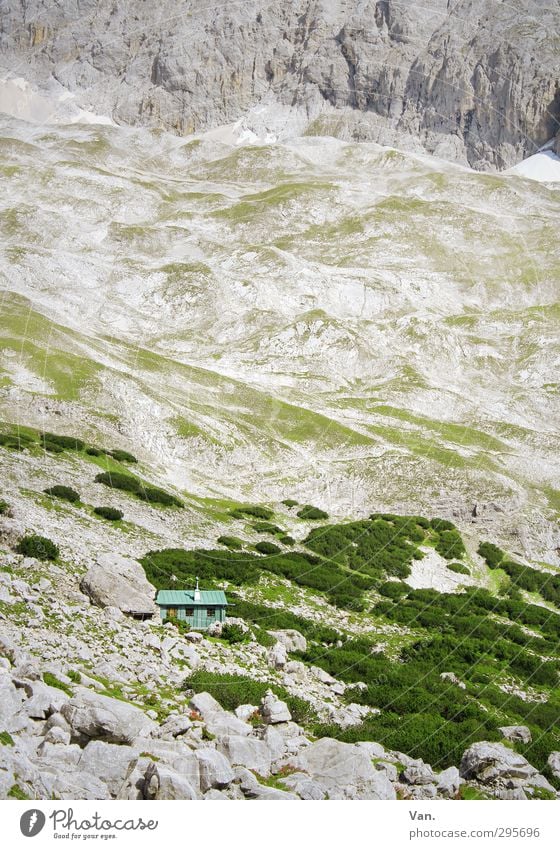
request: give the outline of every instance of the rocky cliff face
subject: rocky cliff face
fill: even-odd
[[[0,65],[43,85],[55,80],[78,95],[82,106],[110,114],[116,122],[160,126],[186,134],[242,119],[249,130],[280,137],[305,131],[421,149],[483,169],[508,167],[557,134],[560,113],[559,60],[554,37],[560,18],[559,3],[524,0],[489,4],[484,0],[433,0],[427,5],[379,0],[300,0],[290,3],[256,1],[220,6],[195,1],[186,8],[179,0],[165,0],[155,8],[138,0],[69,2],[55,7],[46,0],[2,0],[0,24]]]

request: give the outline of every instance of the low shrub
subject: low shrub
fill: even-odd
[[[60,435],[47,432],[40,433],[41,442],[46,445],[48,443],[52,445],[58,445],[63,450],[69,450],[80,451],[84,449],[85,443],[80,439],[76,437]]]
[[[138,479],[126,474],[118,472],[103,472],[96,475],[95,481],[103,484],[111,488],[118,489],[136,494],[141,490],[142,484]]]
[[[43,679],[44,683],[50,686],[61,690],[71,697],[73,694],[72,689],[66,684],[58,679],[54,674],[46,671],[43,675]]]
[[[148,487],[142,487],[136,494],[139,499],[152,503],[160,504],[164,506],[170,506],[183,507],[183,502],[173,495],[158,487],[146,486]]]
[[[93,512],[98,516],[99,516],[110,521],[120,521],[123,517],[123,512],[115,508],[108,506],[95,507]]]
[[[244,631],[240,625],[236,623],[227,623],[223,625],[220,638],[231,644],[247,642],[250,640],[250,635],[248,631]]]
[[[56,560],[59,555],[59,547],[49,539],[40,535],[33,534],[27,535],[21,538],[17,546],[16,551],[23,555],[45,561],[48,560]]]
[[[296,500],[290,499],[286,499],[281,502],[281,503],[289,508],[293,507],[298,506],[298,502]]]
[[[468,567],[461,563],[453,562],[446,564],[449,570],[458,574],[470,575],[470,571]]]
[[[10,505],[5,500],[1,499],[0,500],[0,515],[6,515],[9,513],[10,509]]]
[[[25,436],[15,433],[0,433],[0,446],[13,450],[22,451],[29,447],[32,442],[32,440]]]
[[[262,521],[264,522],[259,522],[253,523],[251,527],[258,533],[266,533],[274,535],[283,533],[283,530],[277,526],[271,523]]]
[[[45,493],[54,497],[74,503],[79,502],[80,500],[80,494],[71,488],[63,485],[56,485],[44,490]]]
[[[217,540],[218,543],[222,545],[231,550],[238,550],[243,548],[244,542],[240,539],[236,537],[230,536],[220,536]]]
[[[329,518],[326,512],[318,508],[311,505],[305,505],[297,512],[297,516],[301,519],[306,520],[324,520]]]
[[[0,745],[9,746],[14,746],[15,744],[13,739],[9,732],[5,731],[0,731]]]
[[[120,462],[134,463],[138,462],[136,457],[132,454],[124,450],[120,449],[115,449],[115,450],[108,452],[114,459]]]
[[[399,581],[391,581],[383,584],[379,587],[379,593],[387,598],[398,599],[407,594],[411,588]]]
[[[245,506],[241,506],[232,511],[231,510],[231,515],[240,516],[251,516],[258,519],[268,520],[272,518],[274,514],[273,510],[270,509],[261,505],[249,505]]]
[[[445,529],[438,532],[438,539],[435,546],[436,551],[444,558],[450,560],[457,560],[464,556],[466,552],[462,539],[459,533],[456,529]]]
[[[64,448],[60,445],[46,440],[42,442],[43,449],[50,453],[59,454],[64,453]]]
[[[262,541],[255,544],[254,549],[262,554],[267,555],[272,555],[280,553],[281,549],[273,543],[266,541]]]
[[[279,537],[279,542],[286,546],[291,546],[295,545],[296,541],[294,538],[289,535],[287,535]]]
[[[102,472],[95,477],[95,481],[103,484],[109,487],[132,493],[140,499],[148,502],[157,503],[167,506],[183,506],[182,502],[176,497],[157,487],[143,485],[143,482],[132,476],[119,472]]]
[[[105,453],[103,450],[93,446],[89,446],[85,448],[85,453],[90,456],[99,457],[104,455]]]

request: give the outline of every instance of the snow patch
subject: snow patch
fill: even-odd
[[[540,182],[560,182],[560,158],[549,150],[542,150],[503,173],[524,177]]]

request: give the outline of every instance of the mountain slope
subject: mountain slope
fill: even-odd
[[[290,4],[258,1],[217,5],[201,0],[188,4],[166,0],[157,9],[136,0],[52,4],[43,0],[3,1],[0,6],[0,64],[18,75],[51,87],[56,82],[78,95],[81,106],[111,115],[118,123],[141,124],[187,134],[244,118],[247,130],[284,138],[304,131],[391,144],[415,150],[421,149],[483,169],[510,167],[558,133],[560,113],[557,36],[560,10],[557,1],[523,0],[489,4],[486,0],[433,1],[413,4],[393,0],[299,0]]]

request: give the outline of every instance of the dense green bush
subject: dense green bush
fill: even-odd
[[[219,544],[223,545],[229,549],[236,550],[242,549],[244,545],[244,541],[236,537],[230,536],[221,536],[216,540]]]
[[[108,506],[95,507],[93,512],[102,518],[106,519],[110,521],[120,521],[123,517],[123,512],[115,508]]]
[[[419,557],[417,534],[423,537],[423,533],[416,523],[411,521],[406,517],[376,516],[372,519],[343,524],[323,526],[312,530],[304,541],[305,545],[322,556],[358,572],[369,576],[379,583],[388,576],[404,578],[410,574],[410,562]],[[411,542],[411,533],[414,538]]]
[[[170,506],[183,507],[183,503],[181,500],[160,488],[151,486],[144,486],[135,494],[142,500],[152,503],[160,504],[164,506]]]
[[[298,502],[296,500],[292,499],[284,499],[281,503],[290,508],[297,506],[298,506]]]
[[[63,485],[55,485],[44,490],[45,493],[54,497],[74,503],[79,502],[80,500],[80,494],[71,488]]]
[[[484,558],[490,568],[497,568],[506,555],[504,553],[500,548],[493,544],[488,542],[483,542],[479,545],[478,554]]]
[[[283,530],[279,527],[271,523],[262,521],[251,524],[251,526],[256,532],[261,533],[266,533],[274,535],[283,533]]]
[[[3,499],[0,499],[0,515],[4,515],[8,514],[10,510],[10,506],[8,502]]]
[[[231,515],[238,518],[243,518],[247,516],[253,517],[259,519],[268,520],[272,518],[274,514],[274,511],[261,505],[247,505],[245,506],[241,506],[231,511]]]
[[[298,517],[303,520],[324,520],[328,519],[328,514],[324,511],[311,505],[304,505],[297,513]]]
[[[245,600],[235,593],[228,593],[228,597],[234,605],[235,615],[250,623],[267,630],[284,630],[293,629],[299,631],[309,640],[330,644],[334,643],[341,638],[338,631],[331,627],[300,616],[286,609],[274,607],[270,607]],[[272,643],[276,641],[271,637]]]
[[[40,439],[43,444],[57,445],[64,450],[69,450],[80,451],[84,449],[85,443],[80,439],[76,437],[70,436],[59,435],[47,432],[42,432],[40,435]]]
[[[92,446],[87,446],[84,452],[88,455],[96,457],[104,456],[105,455],[105,451],[96,447]]]
[[[19,542],[16,549],[18,553],[41,560],[56,560],[59,555],[59,547],[49,539],[40,535],[33,534],[22,537]]]
[[[432,518],[429,523],[432,528],[437,532],[446,531],[451,531],[456,530],[456,526],[450,521],[439,518]]]
[[[240,704],[250,704],[259,705],[267,690],[271,689],[277,696],[286,702],[295,722],[302,724],[308,724],[316,721],[316,716],[311,705],[304,699],[291,695],[281,686],[267,682],[260,682],[246,676],[214,673],[198,670],[185,679],[183,687],[186,691],[191,690],[195,692],[209,692],[222,706],[225,710],[234,711]]]
[[[286,546],[292,547],[291,546],[295,545],[296,541],[294,538],[289,535],[285,535],[280,537],[279,538],[279,542]]]
[[[33,444],[33,440],[23,434],[16,432],[11,433],[0,433],[0,446],[9,449],[20,451],[22,451],[29,447]]]
[[[132,493],[142,500],[167,506],[183,506],[182,502],[174,496],[159,488],[151,486],[146,486],[143,482],[132,476],[124,473],[116,472],[104,472],[99,474],[95,477],[95,481],[103,484],[109,487]]]
[[[393,581],[382,584],[379,588],[379,593],[384,596],[389,598],[396,599],[401,598],[402,596],[407,594],[410,588],[401,582],[399,581]]]
[[[231,644],[241,643],[249,641],[250,637],[249,633],[243,630],[243,629],[238,623],[227,623],[224,624],[220,635],[222,639]]]
[[[560,575],[541,571],[509,560],[504,552],[492,543],[485,542],[480,544],[478,552],[486,561],[490,569],[501,568],[509,577],[514,588],[540,594],[545,599],[560,608]]]
[[[206,550],[164,549],[159,551],[148,552],[141,561],[149,581],[159,589],[170,589],[172,574],[176,577],[178,586],[194,586],[197,575],[208,588],[215,587],[224,580],[236,585],[256,583],[260,575],[259,565],[263,562],[263,558],[240,552],[225,550]]]
[[[63,453],[65,449],[60,445],[58,443],[54,443],[47,440],[42,441],[42,446],[46,452],[55,454],[59,454]]]
[[[460,560],[466,553],[462,539],[459,533],[456,529],[445,529],[438,531],[438,539],[435,546],[437,552],[446,559],[451,560]]]
[[[255,544],[254,549],[262,554],[268,555],[272,555],[280,553],[281,549],[273,543],[266,541],[262,541]]]
[[[470,575],[470,571],[468,567],[461,563],[454,562],[446,564],[449,570],[458,574]]]
[[[116,449],[109,452],[108,453],[116,460],[120,462],[134,463],[138,462],[136,457],[132,454],[124,450],[120,449]]]
[[[103,472],[96,475],[95,481],[103,484],[111,488],[117,489],[130,492],[136,494],[142,489],[143,485],[138,479],[124,473],[116,472]]]

